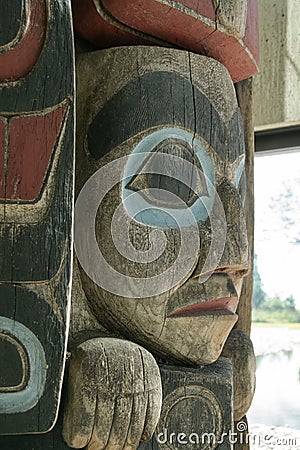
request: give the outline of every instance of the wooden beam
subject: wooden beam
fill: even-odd
[[[236,84],[237,95],[243,121],[245,142],[245,155],[246,181],[247,185],[246,190],[245,211],[247,211],[246,217],[250,267],[249,274],[244,278],[240,301],[238,308],[238,314],[239,318],[236,327],[250,335],[252,315],[253,272],[254,246],[254,139],[253,116],[253,103],[252,78]]]

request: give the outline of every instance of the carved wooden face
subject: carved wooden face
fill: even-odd
[[[240,114],[231,80],[225,68],[214,60],[180,51],[159,48],[127,47],[83,55],[78,64],[77,195],[75,222],[75,244],[80,263],[83,286],[89,302],[99,321],[108,329],[140,343],[162,357],[187,363],[210,363],[217,359],[224,343],[237,318],[235,312],[238,301],[240,280],[247,270],[248,252],[243,206],[245,193],[243,133]]]

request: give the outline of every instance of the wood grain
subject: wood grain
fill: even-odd
[[[226,342],[221,355],[230,359],[233,366],[233,375],[234,397],[233,405],[234,411],[234,421],[236,422],[242,419],[244,415],[248,412],[252,402],[255,390],[255,381],[256,361],[252,342],[247,334],[240,330],[234,329],[230,334]]]
[[[179,450],[196,448],[200,450],[206,448],[230,449],[229,432],[233,428],[232,417],[232,368],[229,359],[221,357],[216,363],[205,367],[194,369],[189,369],[185,367],[166,365],[160,366],[163,389],[163,402],[160,420],[152,440],[147,443],[140,443],[139,450],[162,450],[168,448]]]
[[[5,12],[7,24],[20,22],[20,30],[14,29],[15,39],[6,26],[1,31],[2,46],[0,56],[0,159],[0,252],[1,256],[0,275],[0,339],[1,353],[6,355],[6,371],[1,379],[0,394],[0,434],[43,433],[50,429],[56,421],[61,392],[65,361],[69,311],[71,271],[74,159],[74,64],[70,4],[68,0],[30,1],[21,2],[25,10],[6,4]]]
[[[228,334],[236,319],[234,314],[217,313],[169,317],[167,306],[176,296],[178,309],[206,301],[232,296],[221,282],[219,290],[213,288],[221,272],[230,284],[230,277],[239,278],[247,269],[248,256],[245,223],[239,182],[234,183],[237,166],[243,157],[244,145],[240,114],[231,80],[225,67],[211,59],[177,50],[152,47],[126,47],[79,55],[78,67],[77,177],[77,193],[97,170],[120,157],[129,156],[139,144],[157,131],[168,134],[170,127],[202,143],[209,158],[211,157],[216,179],[215,183],[227,218],[227,240],[222,259],[218,262],[217,272],[208,284],[201,285],[197,282],[209,248],[211,230],[206,218],[198,221],[201,240],[196,265],[190,269],[182,283],[178,283],[171,291],[138,299],[132,298],[124,292],[135,288],[135,278],[148,279],[167,270],[176,260],[180,246],[180,233],[175,229],[165,227],[164,232],[167,239],[166,251],[155,261],[144,264],[135,262],[117,252],[110,232],[113,215],[121,200],[121,186],[117,183],[105,198],[97,210],[96,223],[97,242],[107,262],[117,271],[130,277],[131,281],[123,284],[123,291],[120,296],[93,283],[81,268],[81,275],[84,291],[93,312],[100,323],[112,333],[116,333],[135,341],[164,358],[187,364],[209,364],[217,359]],[[131,242],[138,251],[145,251],[149,243],[150,230],[145,224],[133,221],[129,231]],[[155,286],[155,293],[169,281],[166,275]],[[83,233],[79,243],[84,251],[90,247],[84,240],[87,233]],[[91,214],[87,200],[82,206],[86,218]],[[112,278],[109,284],[113,287],[116,283]],[[100,186],[95,191],[95,195],[102,190]],[[98,267],[95,260],[93,270]]]
[[[33,69],[37,62],[42,50],[46,36],[47,22],[47,0],[28,0],[25,8],[25,2],[19,3],[19,8],[14,9],[15,4],[10,4],[6,2],[1,2],[1,8],[3,16],[7,19],[3,24],[4,26],[1,32],[3,35],[8,34],[7,39],[3,38],[6,42],[0,53],[0,82],[17,80],[25,76]],[[13,40],[9,38],[11,31],[9,27],[12,21],[19,22],[20,27]]]
[[[73,0],[74,29],[83,37],[94,44],[99,48],[108,48],[113,46],[134,45],[150,45],[171,46],[181,48],[209,56],[219,61],[226,66],[235,82],[239,81],[257,73],[258,67],[258,21],[257,0],[207,1],[194,1],[180,0],[175,2],[168,0],[126,0],[119,2],[112,0]]]
[[[253,102],[252,79],[248,79],[241,82],[236,85],[238,99],[242,114],[245,139],[245,158],[246,178],[247,182],[246,189],[245,211],[247,211],[246,218],[249,249],[249,273],[244,279],[238,311],[239,319],[236,327],[250,335],[251,331],[252,313],[253,274],[254,242],[254,138],[253,115]]]
[[[64,417],[63,436],[68,445],[73,448],[106,449],[121,450],[127,448],[137,448],[140,441],[151,438],[159,418],[161,405],[161,381],[158,367],[152,355],[140,346],[128,341],[111,338],[94,338],[84,342],[77,347],[71,356],[68,386],[68,395]]]

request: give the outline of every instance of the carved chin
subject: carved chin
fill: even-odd
[[[167,358],[175,363],[193,365],[210,364],[217,360],[221,353],[225,342],[229,334],[237,320],[236,309],[238,301],[238,295],[230,276],[225,273],[214,273],[204,284],[199,283],[198,278],[191,278],[171,295],[165,295],[140,299],[123,298],[110,294],[94,284],[88,282],[87,276],[82,274],[83,281],[87,281],[86,290],[91,305],[99,321],[112,332],[118,331],[123,337],[135,341],[161,358]]]
[[[163,347],[178,361],[195,364],[210,364],[217,360],[221,353],[224,344],[238,317],[235,313],[225,313],[223,309],[195,316],[190,315],[173,317],[167,319],[160,338]]]

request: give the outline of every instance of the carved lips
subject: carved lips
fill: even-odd
[[[236,310],[238,303],[238,299],[237,295],[232,297],[226,297],[213,300],[207,302],[197,303],[191,305],[175,311],[169,314],[168,317],[170,317],[199,316],[199,315],[210,314],[218,312],[220,314],[234,314]]]
[[[217,269],[205,283],[199,283],[199,277],[195,277],[191,278],[176,291],[170,298],[167,307],[167,318],[188,317],[195,317],[207,315],[235,315],[239,299],[239,296],[235,285],[229,274],[224,272],[218,272]]]

